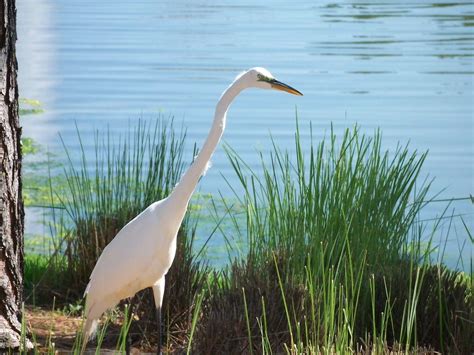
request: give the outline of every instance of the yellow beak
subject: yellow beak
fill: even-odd
[[[274,80],[270,83],[272,87],[273,88],[277,90],[284,91],[294,95],[303,96],[303,94],[297,90],[288,85],[281,82],[277,80]]]

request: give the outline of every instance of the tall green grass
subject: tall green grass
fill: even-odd
[[[247,220],[246,233],[249,245],[248,260],[257,265],[267,261],[276,250],[285,261],[283,273],[303,280],[305,267],[310,266],[312,270],[317,270],[322,261],[325,268],[341,265],[342,260],[349,260],[352,266],[357,266],[363,261],[374,268],[387,267],[409,254],[410,230],[417,215],[426,202],[429,183],[420,183],[418,176],[427,154],[410,153],[406,146],[398,146],[394,152],[381,151],[381,134],[377,131],[372,138],[361,134],[358,128],[347,130],[338,141],[332,129],[329,139],[309,148],[309,154],[305,155],[298,126],[295,137],[295,153],[293,157],[288,151],[283,151],[273,141],[273,149],[269,156],[261,156],[261,165],[258,172],[254,171],[228,146],[227,151],[231,162],[244,190],[243,197],[236,196],[246,209]],[[324,260],[320,260],[320,249],[325,249]]]
[[[281,150],[276,140],[269,155],[261,154],[261,167],[253,171],[231,147],[225,148],[241,186],[231,185],[238,203],[216,202],[216,230],[220,228],[232,256],[235,236],[244,236],[246,249],[237,257],[230,257],[229,266],[221,270],[211,270],[195,246],[196,226],[188,215],[179,236],[176,259],[167,276],[167,286],[164,299],[164,321],[166,325],[166,348],[172,352],[202,353],[325,354],[362,352],[381,353],[389,352],[412,353],[432,349],[450,353],[468,353],[473,347],[473,296],[472,277],[430,262],[430,251],[435,247],[421,240],[437,233],[437,224],[429,231],[418,219],[419,213],[429,201],[430,182],[419,177],[426,154],[414,152],[401,145],[391,152],[382,150],[382,138],[379,131],[370,136],[361,133],[357,127],[337,137],[332,129],[327,140],[304,147],[298,126],[292,151]],[[92,160],[78,133],[81,149],[79,160],[66,148],[69,162],[65,170],[67,188],[59,194],[69,217],[57,220],[65,240],[57,245],[56,260],[48,264],[41,259],[27,258],[27,274],[36,280],[49,280],[42,275],[53,268],[67,274],[64,279],[79,299],[92,268],[103,247],[113,238],[120,228],[150,203],[167,195],[182,173],[184,134],[175,134],[172,126],[160,123],[154,125],[141,123],[127,136],[114,140],[109,133],[96,135]],[[125,320],[117,347],[123,351],[126,331],[131,334],[132,342],[149,347],[157,340],[152,338],[156,328],[152,295],[147,289],[132,300],[132,311],[138,319],[130,324]],[[97,353],[107,335],[104,330],[99,334]],[[244,214],[244,219],[233,209],[237,203]],[[222,221],[227,215],[232,219],[224,229]]]
[[[275,141],[269,155],[262,154],[258,172],[252,170],[235,151],[227,146],[227,153],[242,187],[231,186],[244,211],[246,224],[242,226],[230,207],[224,213],[233,217],[235,230],[222,230],[226,240],[232,241],[232,236],[244,236],[249,249],[244,257],[235,259],[232,265],[220,275],[219,288],[213,288],[209,303],[209,312],[202,319],[202,331],[215,336],[206,340],[204,332],[199,339],[204,339],[198,347],[212,352],[232,349],[230,344],[246,352],[285,351],[289,353],[350,353],[361,350],[378,352],[390,349],[410,351],[424,345],[447,351],[466,350],[470,344],[465,339],[473,325],[454,314],[458,312],[468,319],[472,292],[466,284],[457,284],[441,273],[433,280],[433,272],[441,267],[430,265],[430,246],[421,243],[424,229],[417,219],[428,198],[430,182],[418,177],[427,153],[410,152],[407,146],[399,146],[392,152],[382,150],[381,134],[378,130],[372,137],[362,134],[357,127],[347,131],[338,139],[332,129],[328,140],[310,146],[303,149],[298,126],[295,136],[294,154],[281,150]],[[438,305],[446,301],[446,289],[459,289],[458,303],[445,308]],[[438,342],[444,333],[445,344]],[[226,327],[226,323],[234,324],[232,330]],[[446,333],[458,334],[447,338]]]

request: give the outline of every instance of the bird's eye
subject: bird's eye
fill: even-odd
[[[261,74],[257,74],[258,81],[262,81],[270,83],[274,80],[272,79],[271,79]]]

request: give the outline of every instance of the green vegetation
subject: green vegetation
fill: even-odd
[[[37,100],[22,98],[20,98],[19,101],[20,109],[19,107],[19,112],[20,116],[30,115],[35,114],[40,114],[44,112],[41,102]]]
[[[261,167],[253,172],[231,148],[226,149],[243,188],[243,195],[237,192],[236,197],[245,209],[246,223],[234,220],[234,231],[223,230],[227,241],[236,235],[247,240],[248,251],[244,258],[235,260],[230,268],[224,272],[218,291],[212,295],[208,313],[203,315],[201,340],[204,344],[199,348],[221,353],[222,339],[241,338],[241,343],[226,344],[228,352],[236,346],[249,352],[251,345],[258,354],[284,350],[299,353],[335,352],[350,353],[363,349],[378,352],[396,344],[397,349],[407,351],[423,346],[450,352],[467,352],[471,347],[470,334],[474,328],[466,319],[472,319],[472,283],[459,281],[459,272],[446,270],[443,266],[431,265],[429,257],[430,245],[423,247],[421,240],[424,227],[415,221],[425,203],[430,183],[415,186],[426,154],[409,153],[407,147],[400,146],[391,154],[381,151],[381,134],[377,131],[372,139],[355,130],[347,130],[339,142],[332,131],[329,140],[309,149],[309,156],[304,155],[298,128],[296,133],[294,154],[280,150],[275,143],[270,155],[261,155]],[[259,342],[245,335],[252,333]],[[212,340],[204,334],[215,334]]]
[[[26,137],[21,139],[22,149],[22,154],[24,155],[33,154],[37,153],[39,149],[39,145],[31,138]]]
[[[423,207],[429,202],[429,181],[420,181],[419,176],[426,154],[410,153],[407,146],[400,146],[390,153],[382,150],[380,131],[369,138],[354,127],[338,139],[332,131],[328,140],[303,149],[298,128],[292,153],[281,150],[275,141],[270,155],[261,154],[261,166],[255,172],[228,146],[226,150],[241,186],[230,186],[235,192],[233,203],[227,199],[214,200],[215,231],[219,230],[227,244],[230,265],[222,269],[211,269],[202,257],[207,241],[201,248],[196,248],[196,225],[201,219],[194,214],[187,216],[180,233],[176,259],[168,275],[164,304],[167,349],[171,352],[206,353],[312,353],[395,352],[408,353],[432,349],[449,353],[468,353],[473,348],[473,277],[431,262],[430,253],[436,246],[421,239],[426,236],[426,227],[417,219]],[[54,235],[51,252],[44,256],[27,255],[25,262],[25,280],[29,303],[50,304],[54,292],[59,305],[69,312],[81,312],[80,299],[88,276],[100,252],[122,226],[150,203],[167,195],[183,171],[184,134],[175,135],[172,124],[149,125],[141,122],[131,134],[115,143],[108,134],[96,136],[92,160],[81,142],[80,165],[67,148],[66,182],[59,190],[50,183],[50,191],[57,193],[66,214],[53,213],[51,228]],[[150,348],[155,342],[154,308],[150,290],[144,290],[131,301],[134,319],[119,311],[118,321],[123,325],[120,332],[99,331],[98,345],[115,344],[117,349],[124,349],[124,333],[130,326],[131,341],[143,348]],[[436,222],[427,239],[438,231]],[[107,317],[117,323],[116,311]],[[235,245],[246,245],[237,255]]]

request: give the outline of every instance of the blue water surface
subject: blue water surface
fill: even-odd
[[[211,123],[214,107],[221,92],[240,71],[253,66],[265,66],[278,78],[304,92],[303,98],[275,92],[248,90],[237,99],[229,113],[225,139],[251,166],[258,169],[259,159],[256,150],[269,150],[271,132],[280,146],[291,148],[295,130],[295,111],[297,107],[303,138],[307,139],[311,121],[315,142],[327,135],[332,123],[339,134],[344,128],[359,124],[363,132],[372,133],[379,126],[383,131],[385,147],[393,150],[399,142],[410,142],[411,149],[430,152],[422,173],[435,178],[432,193],[441,191],[439,198],[464,198],[474,193],[473,97],[474,5],[469,1],[403,1],[399,0],[329,1],[273,1],[259,2],[244,0],[221,1],[93,0],[17,0],[18,16],[18,51],[20,97],[39,100],[43,104],[44,114],[23,118],[24,133],[52,151],[62,151],[58,131],[72,149],[77,146],[74,121],[83,135],[86,152],[92,152],[94,130],[108,128],[115,133],[125,133],[138,117],[154,119],[159,115],[172,116],[187,127],[187,149],[190,153],[194,142],[202,144]],[[200,184],[200,192],[231,194],[221,175],[228,177],[232,185],[238,183],[221,146],[213,157],[213,166]],[[457,266],[460,253],[468,261],[472,254],[472,245],[458,217],[446,249],[446,258],[451,266]],[[460,200],[450,205],[448,213],[461,214],[473,233],[474,227],[473,204],[468,200]],[[422,215],[424,219],[434,218],[444,210],[446,202],[430,204]],[[27,211],[27,234],[34,231],[39,212],[31,207]],[[211,242],[217,252],[210,256],[217,260],[225,255],[218,251],[224,242],[216,235]]]

